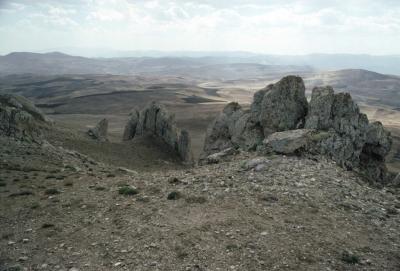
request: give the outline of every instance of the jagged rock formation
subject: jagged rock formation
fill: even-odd
[[[207,130],[204,148],[205,157],[213,153],[219,152],[226,149],[238,146],[245,150],[254,150],[256,146],[262,142],[263,136],[262,128],[260,127],[250,111],[244,111],[239,104],[234,102],[228,104],[223,111],[214,121]]]
[[[174,116],[169,114],[164,106],[156,102],[151,102],[147,107],[140,112],[134,111],[131,115],[131,117],[126,126],[123,139],[128,140],[134,138],[135,136],[152,135],[161,138],[170,148],[176,152],[185,164],[192,164],[194,163],[191,146],[191,141],[189,133],[185,130],[181,130],[177,127]]]
[[[42,142],[42,129],[48,121],[43,113],[38,109],[27,99],[21,96],[9,94],[0,95],[0,136],[4,136],[11,137],[18,140],[38,142]]]
[[[254,99],[249,111],[244,111],[238,103],[231,103],[226,106],[223,111],[210,126],[207,131],[202,158],[203,159],[209,155],[220,151],[230,147],[238,147],[244,150],[255,150],[257,146],[261,144],[263,139],[270,134],[277,131],[282,131],[295,128],[300,127],[304,124],[304,120],[307,110],[307,101],[305,97],[305,89],[303,81],[300,77],[292,76],[286,76],[276,84],[272,84],[254,94]]]
[[[293,76],[287,76],[275,84],[268,86],[266,90],[261,90],[264,94],[261,103],[260,111],[258,116],[260,123],[263,128],[265,136],[277,131],[282,131],[294,129],[303,127],[304,119],[307,112],[307,101],[305,95],[305,87],[301,77]]]
[[[87,133],[91,138],[99,141],[102,142],[108,141],[107,135],[108,133],[108,120],[104,118],[100,121],[97,124],[94,128],[89,129]]]
[[[348,169],[361,168],[365,171],[366,175],[373,179],[382,181],[386,179],[386,169],[384,164],[384,160],[391,147],[392,141],[389,132],[385,131],[380,121],[369,124],[367,116],[361,113],[357,105],[348,93],[342,93],[334,94],[332,87],[325,87],[323,88],[314,88],[309,107],[309,113],[306,120],[305,127],[309,129],[314,129],[326,132],[316,144],[314,150],[319,153],[327,155],[340,165]]]
[[[238,104],[229,103],[221,114],[209,128],[206,137],[203,158],[229,147],[240,148],[248,151],[250,149],[237,138],[244,138],[245,142],[250,142],[262,152],[269,151],[285,154],[306,153],[324,155],[329,157],[342,167],[362,171],[370,180],[385,183],[387,179],[387,172],[384,161],[392,143],[390,135],[379,122],[369,123],[366,115],[361,113],[357,105],[348,93],[341,93],[335,94],[331,87],[318,87],[313,90],[311,100],[308,106],[304,93],[304,85],[300,77],[289,76],[255,93],[254,100],[248,113],[244,112]],[[236,129],[241,118],[244,122],[240,124],[241,129]],[[259,131],[253,137],[249,131]]]
[[[138,110],[137,109],[133,109],[129,116],[129,119],[125,127],[123,135],[123,141],[127,141],[132,139],[135,137],[136,133],[136,129],[139,122],[139,118],[140,114]]]

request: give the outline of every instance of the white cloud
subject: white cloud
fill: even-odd
[[[16,28],[6,38],[18,40],[25,34],[23,28],[17,26],[18,21],[28,23],[44,35],[52,35],[56,32],[70,36],[70,44],[60,44],[60,46],[95,46],[99,44],[120,49],[211,50],[244,50],[275,53],[343,52],[382,53],[400,53],[395,44],[400,44],[400,2],[392,0],[382,1],[356,0],[338,1],[296,0],[280,1],[244,0],[196,1],[174,0],[71,0],[61,5],[60,1],[50,0],[35,2],[25,0],[14,0],[0,10],[5,14],[4,9],[15,10],[19,8],[20,12],[8,15],[0,16],[0,24]],[[380,46],[383,41],[390,41],[392,46]]]

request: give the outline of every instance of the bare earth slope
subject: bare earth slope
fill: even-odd
[[[11,142],[3,138],[0,145],[0,233],[0,270],[111,270],[398,270],[400,266],[399,250],[400,246],[400,203],[399,190],[372,188],[352,173],[344,171],[333,163],[320,158],[316,160],[298,157],[266,156],[264,171],[256,171],[247,163],[254,155],[242,154],[225,163],[182,170],[173,168],[149,172],[125,170],[99,163],[88,157],[62,148]],[[131,191],[133,195],[123,195],[118,191]]]

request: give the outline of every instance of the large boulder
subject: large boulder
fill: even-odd
[[[92,139],[102,142],[104,142],[108,141],[107,135],[108,133],[108,120],[104,118],[98,122],[94,128],[90,128],[87,133]]]
[[[261,103],[261,108],[257,104],[253,105],[253,109],[259,109],[259,120],[264,132],[264,136],[267,136],[272,133],[278,131],[282,131],[300,128],[304,125],[304,119],[307,113],[307,101],[305,95],[305,87],[301,77],[293,76],[287,76],[280,80],[278,83],[268,86]],[[262,92],[257,95],[261,96]]]
[[[281,154],[299,154],[303,152],[308,149],[310,144],[314,141],[312,139],[312,135],[315,134],[315,130],[305,129],[295,129],[297,130],[292,130],[280,132],[276,132],[267,137],[263,142],[265,149]]]
[[[189,133],[185,130],[181,130],[177,127],[175,119],[173,115],[169,114],[164,106],[156,102],[151,102],[148,106],[141,111],[139,115],[139,120],[136,126],[135,136],[151,135],[159,138],[174,151],[175,151],[185,164],[191,165],[194,163],[191,145],[191,141]]]
[[[0,136],[11,137],[18,140],[37,142],[41,142],[43,138],[43,134],[42,131],[48,121],[44,114],[28,100],[21,96],[9,94],[2,94],[0,97]]]
[[[138,110],[137,109],[133,109],[131,113],[129,114],[129,118],[124,130],[123,137],[123,141],[127,141],[132,139],[135,137],[137,128],[139,121],[140,114]]]

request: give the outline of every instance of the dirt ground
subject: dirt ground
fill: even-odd
[[[241,154],[224,163],[185,169],[171,159],[167,152],[158,150],[159,160],[148,164],[136,160],[130,164],[130,170],[99,162],[87,156],[67,149],[71,141],[82,150],[97,151],[96,157],[105,161],[113,159],[113,154],[108,151],[115,143],[91,146],[78,135],[62,126],[50,141],[53,145],[38,146],[1,139],[0,150],[0,270],[267,270],[400,270],[400,264],[400,191],[393,188],[380,189],[370,186],[352,172],[345,171],[334,164],[321,158],[270,156],[263,158],[264,167],[257,171],[248,163],[256,154]],[[141,142],[143,154],[152,154],[155,150]],[[128,162],[136,157],[124,157]]]

